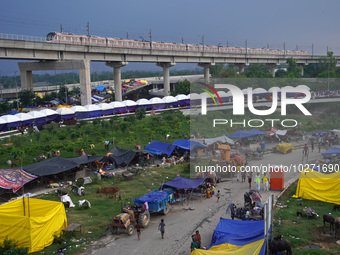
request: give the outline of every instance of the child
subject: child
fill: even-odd
[[[217,195],[217,202],[219,202],[220,196],[220,190],[218,190]]]
[[[164,239],[165,226],[166,226],[164,222],[164,218],[163,220],[162,218],[158,228],[160,230],[162,239]]]

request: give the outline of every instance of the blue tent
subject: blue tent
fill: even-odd
[[[190,189],[194,189],[201,185],[205,179],[205,178],[196,179],[192,180],[178,176],[177,177],[169,182],[165,183],[162,187],[162,189],[169,187],[171,188]]]
[[[153,154],[158,155],[163,154],[163,153],[169,156],[170,156],[173,151],[176,147],[176,146],[171,144],[160,142],[153,140],[151,143],[146,146],[145,151],[146,151]]]
[[[239,246],[243,246],[243,245],[255,242],[264,238],[264,220],[256,221],[241,221],[221,218],[215,230],[213,235],[212,240],[210,247],[222,244],[227,243]]]
[[[332,147],[323,153],[321,154],[323,155],[338,154],[340,154],[340,148],[332,148]]]
[[[196,147],[208,148],[208,147],[200,143],[194,141],[186,140],[178,140],[173,142],[173,145],[175,145],[182,149],[187,150],[191,150],[195,148]]]
[[[253,129],[249,131],[239,130],[237,131],[233,134],[227,137],[231,138],[238,139],[239,139],[248,137],[258,135],[264,135],[268,133],[255,129]]]
[[[221,218],[215,230],[213,235],[211,244],[206,250],[200,249],[196,249],[192,251],[191,255],[200,255],[235,254],[244,255],[253,254],[266,255],[266,241],[264,235],[264,221],[242,221],[226,219]]]

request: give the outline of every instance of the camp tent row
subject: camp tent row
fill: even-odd
[[[47,109],[39,111],[35,110],[27,113],[20,113],[5,115],[0,117],[0,131],[4,131],[10,128],[28,125],[34,123],[35,126],[40,126],[46,124],[47,122],[54,121],[58,122],[62,120],[66,120],[75,118],[78,119],[82,119],[95,118],[108,115],[125,113],[129,111],[134,111],[138,108],[145,108],[148,110],[154,109],[155,110],[164,109],[170,107],[186,106],[190,104],[190,100],[188,96],[184,95],[179,95],[175,97],[169,96],[162,98],[155,97],[149,100],[145,99],[135,102],[131,100],[126,100],[122,102],[117,102],[94,104],[82,106],[65,107],[61,107],[56,110]]]
[[[82,164],[87,164],[102,158],[102,156],[89,156],[85,155],[80,157],[72,158],[66,158],[56,157],[45,160],[31,165],[21,167],[24,168],[22,169],[34,175],[39,176],[44,176],[56,174],[64,172],[72,169]]]

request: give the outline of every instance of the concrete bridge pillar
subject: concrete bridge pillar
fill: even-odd
[[[21,85],[21,89],[24,90],[33,90],[33,82],[32,71],[30,70],[21,70],[20,68]]]
[[[82,60],[58,61],[51,61],[29,62],[22,62],[18,63],[20,71],[21,81],[21,86],[22,90],[33,90],[33,86],[32,71],[43,70],[66,70],[79,69],[80,84],[81,96],[81,105],[91,104],[91,97],[90,74],[90,67],[91,61],[86,59]]]
[[[91,91],[91,84],[90,65],[91,60],[84,60],[84,64],[83,68],[79,68],[80,89],[81,95],[81,104],[82,106],[92,104]]]
[[[239,74],[243,74],[244,72],[244,67],[247,65],[245,64],[241,63],[239,64],[235,64],[235,66],[239,68]]]
[[[122,67],[128,64],[128,62],[118,61],[120,62],[106,62],[106,65],[114,68],[114,77],[115,95],[115,101],[122,101],[122,95],[121,76],[121,67]]]
[[[200,63],[197,65],[204,68],[204,80],[208,83],[210,80],[210,67],[216,64],[214,63]]]
[[[269,68],[270,70],[270,72],[274,78],[275,76],[275,68],[277,65],[278,64],[269,63],[271,64],[266,64]]]
[[[167,62],[158,62],[157,65],[158,66],[163,68],[163,74],[164,92],[164,96],[169,96],[170,94],[170,85],[169,72],[169,68],[175,65],[175,63]]]

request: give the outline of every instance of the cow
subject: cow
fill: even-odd
[[[269,248],[271,252],[270,254],[274,255],[278,253],[279,252],[286,251],[286,253],[287,255],[291,255],[292,254],[291,247],[291,242],[287,239],[281,239],[283,237],[281,235],[275,238],[274,237],[274,241],[269,242]],[[277,238],[281,238],[279,239]]]
[[[106,199],[107,199],[108,195],[109,194],[117,196],[116,197],[116,201],[118,197],[119,199],[119,190],[121,190],[117,187],[105,187],[97,190],[97,194],[104,194],[106,195]]]
[[[325,228],[325,222],[331,223],[330,224],[330,231],[331,231],[333,227],[334,230],[334,226],[335,220],[331,215],[325,214],[323,216],[323,220],[324,226]]]

